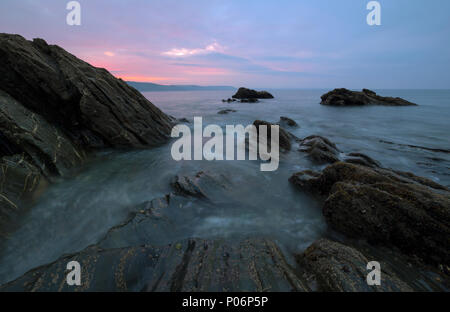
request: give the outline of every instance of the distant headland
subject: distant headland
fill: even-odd
[[[143,82],[126,81],[129,85],[141,92],[162,91],[225,91],[236,90],[237,88],[230,86],[209,86],[187,85],[162,85],[153,83]]]

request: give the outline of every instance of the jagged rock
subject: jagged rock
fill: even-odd
[[[355,91],[351,91],[344,88],[336,89],[321,96],[322,101],[321,102],[322,105],[340,106],[351,106],[374,105],[399,106],[413,106],[418,105],[397,97],[396,98],[390,97],[383,97],[378,95],[374,92],[370,90],[364,88],[362,92]]]
[[[222,110],[217,113],[220,114],[227,114],[232,112],[236,112],[236,110],[230,109],[224,109],[226,110]]]
[[[290,151],[291,149],[291,140],[297,140],[297,139],[294,135],[280,127],[279,128],[279,146],[281,151]],[[253,123],[257,130],[258,136],[259,134],[259,126],[267,126],[267,137],[268,143],[270,146],[271,142],[271,126],[276,125],[266,121],[259,120],[255,120]]]
[[[356,249],[327,239],[320,239],[312,244],[305,252],[297,257],[298,262],[308,273],[316,283],[319,291],[334,292],[363,292],[382,291],[409,292],[414,290],[397,276],[384,265],[382,266],[381,285],[368,286],[366,278],[368,273],[367,264],[373,260],[368,258]]]
[[[328,224],[334,229],[352,238],[366,238],[370,243],[397,247],[405,254],[418,256],[427,262],[437,265],[450,263],[450,256],[448,250],[450,243],[450,193],[445,187],[427,179],[414,176],[413,174],[340,162],[327,167],[320,176],[301,180],[301,174],[296,174],[289,180],[302,189],[324,196],[325,200],[323,208],[323,213]]]
[[[237,100],[235,99],[228,98],[227,100],[223,99],[222,98],[222,102],[226,102],[229,103],[234,102]]]
[[[39,168],[48,177],[55,175],[63,175],[70,169],[81,165],[85,159],[85,151],[80,147],[73,144],[67,136],[56,127],[50,124],[42,117],[38,114],[32,112],[0,89],[0,131],[2,134],[2,147],[0,151],[2,155],[15,154],[24,154],[25,158]]]
[[[177,122],[184,123],[190,123],[190,121],[186,118],[181,118],[177,120],[179,121]]]
[[[90,247],[79,253],[63,257],[52,263],[30,271],[18,279],[0,287],[0,291],[155,291],[293,291],[303,291],[308,290],[307,286],[297,277],[293,269],[286,262],[280,250],[274,242],[266,240],[247,240],[239,242],[216,241],[196,239],[190,239],[162,247],[144,246],[115,249],[103,249],[96,246]],[[82,265],[81,286],[69,286],[66,281],[66,266],[69,261],[77,261]]]
[[[232,98],[237,99],[270,99],[274,98],[273,95],[266,91],[258,91],[246,88],[240,87],[242,88],[239,88],[236,94],[232,96]]]
[[[94,67],[84,62],[57,46],[49,45],[42,39],[36,39],[30,42],[18,35],[0,34],[0,67],[2,71],[0,78],[0,88],[31,111],[40,115],[51,124],[59,128],[78,145],[89,147],[142,147],[160,144],[168,140],[171,129],[171,120],[141,94],[123,81],[114,77],[104,69]]]
[[[301,141],[299,151],[308,153],[310,158],[315,162],[320,164],[327,163],[333,163],[339,161],[339,151],[334,143],[333,143],[326,138],[317,135],[313,135],[305,138]]]
[[[345,159],[343,160],[346,162],[351,163],[358,164],[370,167],[376,167],[380,168],[381,164],[377,161],[366,155],[361,153],[349,153]]]
[[[287,117],[282,117],[284,116],[280,117],[280,121],[278,123],[281,125],[279,126],[287,127],[285,126],[292,127],[298,127],[298,124],[293,120]]]
[[[25,159],[25,156],[13,155],[0,158],[0,165],[1,169],[0,174],[0,227],[5,225],[7,221],[12,219],[21,213],[21,201],[26,197],[30,195],[38,188],[41,183],[45,183],[45,178],[42,177],[39,169]]]
[[[229,181],[225,176],[211,173],[209,172],[200,171],[196,175],[192,176],[180,176],[178,175],[173,178],[171,182],[171,186],[176,194],[184,196],[189,196],[201,198],[211,198],[215,197],[211,195],[215,194],[215,192],[224,190],[229,188]]]

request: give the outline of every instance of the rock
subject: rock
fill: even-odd
[[[333,163],[339,161],[339,151],[334,143],[333,143],[326,138],[321,136],[316,135],[312,135],[305,138],[301,141],[299,151],[308,153],[310,158],[315,162],[320,164],[327,163]]]
[[[232,96],[232,98],[237,99],[274,99],[273,95],[266,91],[256,91],[251,89],[240,87],[242,88],[239,88],[236,94]]]
[[[255,103],[259,102],[259,100],[255,98],[252,98],[248,99],[241,99],[240,102],[243,103]]]
[[[235,99],[228,98],[227,100],[223,99],[222,98],[222,102],[225,102],[223,103],[228,102],[226,103],[234,102],[237,100]]]
[[[186,118],[181,118],[177,120],[179,121],[177,122],[182,123],[190,123],[190,121]]]
[[[231,242],[216,240],[189,239],[161,247],[147,246],[106,249],[92,246],[79,253],[63,257],[52,263],[30,271],[18,279],[0,287],[0,291],[103,291],[200,291],[205,292],[240,291],[307,291],[307,287],[296,275],[294,269],[287,264],[280,250],[273,241],[252,239],[239,242]],[[82,264],[81,286],[69,286],[66,282],[66,264],[71,261],[77,261]]]
[[[447,249],[450,244],[450,195],[448,189],[427,179],[414,176],[413,174],[340,162],[327,167],[320,176],[301,179],[301,175],[297,174],[289,180],[302,189],[324,196],[325,200],[323,208],[323,213],[328,224],[335,230],[352,238],[366,238],[370,243],[396,247],[407,255],[416,256],[431,264],[437,265],[450,263],[450,256]]]
[[[349,153],[347,158],[344,159],[344,161],[349,163],[358,164],[370,167],[376,167],[380,168],[381,164],[377,161],[364,154],[360,153]]]
[[[224,109],[226,110],[222,110],[217,113],[220,114],[227,114],[231,112],[236,112],[236,110],[230,109]]]
[[[38,114],[32,112],[0,89],[0,130],[2,134],[3,155],[16,154],[24,155],[25,159],[40,169],[42,173],[48,177],[55,176],[62,176],[72,168],[80,166],[84,161],[86,157],[86,153],[82,147],[76,145],[57,127],[48,123],[45,119]]]
[[[40,184],[45,183],[45,179],[41,175],[40,170],[27,160],[24,155],[13,155],[0,158],[0,164],[1,168],[0,175],[0,228],[6,225],[6,223],[13,219],[22,213],[23,206],[21,204],[23,199],[32,194],[38,188]]]
[[[409,292],[414,290],[408,284],[403,281],[384,265],[382,264],[381,285],[377,286],[376,285],[370,286],[367,283],[366,277],[369,272],[366,265],[373,259],[368,258],[356,249],[327,239],[320,239],[307,248],[305,252],[297,257],[299,264],[311,275],[313,280],[317,283],[318,290],[328,292],[377,292],[382,291]]]
[[[131,213],[126,221],[110,229],[103,239],[96,245],[102,249],[113,248],[121,248],[133,246],[150,245],[160,245],[169,244],[171,239],[176,231],[177,225],[170,221],[168,217],[169,213],[169,209],[180,209],[180,203],[186,204],[187,199],[178,197],[172,194],[167,194],[166,196],[143,203],[135,208],[135,212]]]
[[[215,174],[208,172],[201,171],[193,176],[175,176],[170,183],[175,193],[182,196],[188,196],[202,198],[212,198],[215,196],[212,196],[215,192],[220,191],[229,187],[228,179],[224,176],[219,174]]]
[[[318,172],[310,170],[304,170],[306,171],[299,172],[292,175],[289,179],[290,182],[295,185],[299,188],[304,191],[307,191],[312,193],[316,193],[317,189],[315,183],[318,177],[319,178],[321,174]]]
[[[278,123],[281,125],[279,126],[287,127],[285,126],[292,127],[298,127],[298,124],[293,120],[287,117],[282,117],[284,116],[280,117],[280,121]]]
[[[374,105],[399,106],[413,106],[417,105],[401,98],[385,97],[379,96],[374,92],[368,89],[364,89],[360,92],[356,91],[351,91],[342,87],[341,89],[335,89],[321,96],[322,101],[321,102],[322,105],[339,106],[351,106]]]
[[[280,127],[279,128],[279,146],[281,151],[290,151],[291,149],[291,140],[296,140],[297,138],[292,134]],[[256,128],[259,136],[259,126],[267,126],[267,137],[268,143],[270,146],[271,138],[271,126],[276,125],[266,121],[259,120],[255,120],[253,124]]]
[[[84,62],[57,46],[49,45],[42,39],[36,39],[30,42],[18,35],[0,34],[0,67],[3,73],[0,77],[0,88],[29,110],[41,116],[49,123],[58,128],[70,138],[75,145],[84,146],[89,148],[108,147],[141,147],[152,146],[166,142],[169,138],[172,123],[169,117],[163,113],[135,89],[131,87],[123,81],[114,77],[104,69],[94,67]]]

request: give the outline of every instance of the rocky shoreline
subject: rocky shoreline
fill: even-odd
[[[275,241],[258,237],[240,241],[194,238],[173,242],[162,239],[176,227],[168,217],[170,210],[196,200],[214,203],[217,192],[228,192],[227,176],[202,171],[189,175],[174,176],[170,183],[171,192],[142,204],[122,223],[115,226],[97,243],[71,255],[63,255],[55,262],[41,266],[0,287],[0,291],[436,291],[448,291],[450,287],[450,191],[444,186],[425,178],[383,167],[379,162],[361,153],[343,151],[326,137],[313,135],[300,139],[286,130],[300,126],[287,116],[279,119],[281,152],[307,156],[313,163],[323,166],[323,171],[303,170],[286,177],[297,191],[307,194],[322,205],[322,211],[331,233],[316,241],[303,252],[295,255],[295,263],[291,263]],[[168,141],[171,128],[178,121],[162,112],[134,89],[111,75],[106,70],[93,67],[56,46],[47,45],[41,38],[30,42],[17,35],[0,34],[0,64],[5,71],[0,80],[0,155],[2,164],[0,198],[0,228],[21,214],[22,202],[56,177],[65,177],[86,161],[92,151],[107,148],[145,148],[160,145]],[[357,94],[338,89],[321,98],[325,105],[361,105],[387,103],[382,105],[401,105],[404,100],[380,97],[368,90]],[[75,288],[66,284],[66,264],[73,260],[81,262],[83,286]],[[370,286],[366,283],[367,263],[374,260],[380,262],[382,269],[381,286]],[[274,98],[270,94],[240,88],[234,99]],[[254,125],[272,125],[267,121],[255,120]],[[220,114],[230,113],[234,110],[223,110]]]

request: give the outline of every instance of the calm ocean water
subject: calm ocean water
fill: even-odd
[[[287,181],[291,174],[304,169],[322,169],[312,163],[301,153],[294,151],[282,156],[279,169],[274,172],[260,172],[258,161],[172,161],[170,153],[171,143],[155,149],[127,152],[106,152],[99,155],[83,168],[77,175],[54,184],[41,196],[11,235],[2,242],[0,258],[0,284],[12,280],[34,267],[53,261],[63,254],[78,251],[102,238],[108,229],[124,221],[136,205],[171,192],[168,181],[177,174],[193,174],[201,170],[224,174],[231,183],[231,189],[216,199],[221,204],[213,205],[193,201],[181,209],[171,212],[170,218],[178,227],[165,237],[154,237],[149,243],[160,245],[188,237],[237,239],[256,236],[276,239],[287,251],[300,251],[327,231],[319,206],[306,195],[292,188]],[[232,92],[199,91],[185,92],[154,92],[143,94],[165,112],[176,117],[191,119],[195,116],[202,116],[204,124],[240,124],[247,125],[258,119],[276,122],[281,115],[294,119],[301,127],[289,130],[299,137],[317,134],[328,137],[344,152],[362,152],[381,162],[382,166],[407,171],[429,178],[444,185],[450,186],[450,154],[429,149],[450,150],[450,90],[375,90],[381,95],[402,97],[420,105],[416,107],[328,107],[319,105],[320,96],[328,90],[269,90],[276,98],[253,104],[243,103],[222,103],[221,99],[230,97]],[[238,111],[227,115],[217,115],[218,111],[227,107]]]

